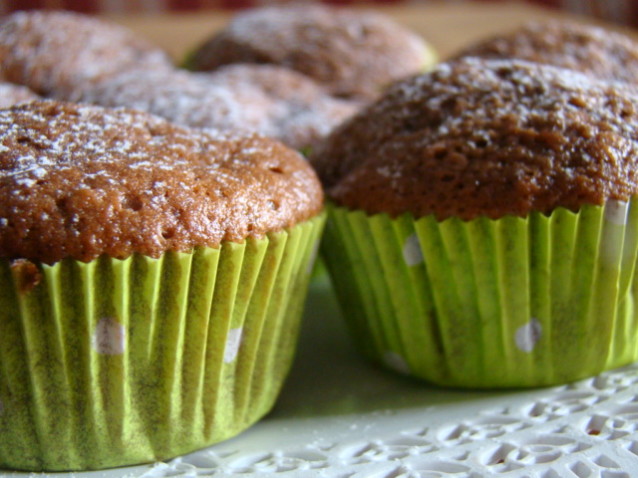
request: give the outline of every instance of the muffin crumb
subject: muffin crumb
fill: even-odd
[[[42,275],[35,263],[25,259],[17,259],[10,262],[10,267],[13,274],[17,279],[16,281],[19,294],[24,295],[28,293],[36,287],[42,281]]]

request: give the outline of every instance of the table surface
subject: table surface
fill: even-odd
[[[348,338],[329,283],[324,275],[312,284],[305,313],[298,355],[284,390],[273,412],[254,427],[231,440],[166,463],[67,475],[79,478],[202,476],[280,477],[373,478],[481,477],[488,476],[556,478],[565,476],[631,478],[638,469],[638,364],[573,384],[538,390],[491,392],[448,390],[435,388],[379,370],[364,362],[355,352]],[[563,16],[555,12],[519,4],[480,4],[472,6],[450,5],[388,7],[381,10],[425,36],[444,58],[471,41],[509,29],[527,20]],[[177,60],[228,20],[226,12],[138,17],[111,17],[167,49]],[[31,474],[0,472],[5,477],[25,477]]]

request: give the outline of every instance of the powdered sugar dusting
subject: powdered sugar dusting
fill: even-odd
[[[23,11],[7,16],[0,22],[0,45],[6,49],[0,61],[3,73],[7,80],[27,86],[39,93],[65,99],[74,99],[75,89],[79,86],[130,68],[151,69],[172,69],[172,63],[164,52],[141,39],[121,26],[104,22],[93,17],[58,11]]]
[[[208,130],[193,130],[176,127],[159,118],[141,112],[44,101],[0,111],[0,143],[5,147],[0,155],[0,226],[0,251],[6,257],[27,257],[52,262],[68,255],[85,261],[104,253],[121,258],[135,252],[156,256],[169,249],[188,250],[197,246],[217,246],[221,240],[237,240],[290,226],[316,214],[321,207],[321,191],[313,171],[300,156],[276,142],[254,135],[236,136]]]
[[[607,198],[625,200],[638,192],[638,169],[635,165],[638,149],[638,96],[636,88],[604,81],[572,70],[515,60],[466,59],[440,65],[431,72],[393,85],[382,99],[339,128],[317,148],[312,160],[330,194],[339,204],[373,213],[385,212],[394,215],[411,212],[418,217],[434,213],[441,220],[451,216],[469,220],[479,215],[497,218],[507,214],[525,216],[532,210],[548,212],[560,206],[576,211],[584,204],[603,204]]]
[[[246,11],[237,15],[224,30],[204,45],[194,56],[194,64],[197,69],[204,70],[213,69],[227,63],[269,63],[281,65],[303,73],[324,85],[330,93],[343,97],[369,99],[377,97],[381,89],[395,80],[417,73],[434,60],[422,39],[385,16],[368,11],[339,9],[318,5],[286,5],[285,7],[271,6]]]
[[[305,148],[326,134],[337,124],[356,112],[357,104],[330,97],[323,88],[309,78],[284,68],[260,65],[243,65],[210,74],[197,74],[175,69],[163,52],[119,26],[106,23],[91,17],[71,13],[34,11],[14,13],[0,22],[0,46],[9,53],[0,57],[0,66],[7,80],[25,85],[45,96],[63,100],[88,102],[105,106],[134,108],[160,116],[180,125],[240,132],[257,132],[280,139],[296,148]]]
[[[356,104],[331,98],[317,85],[309,79],[283,68],[259,65],[240,65],[226,68],[211,74],[199,74],[182,71],[131,71],[109,78],[105,82],[88,83],[81,89],[79,95],[83,101],[108,106],[125,106],[149,112],[186,126],[243,132],[256,132],[280,139],[296,148],[307,146],[326,134],[337,124],[353,114],[357,108]]]

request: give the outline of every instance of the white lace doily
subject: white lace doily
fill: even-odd
[[[638,365],[627,366],[574,384],[532,391],[478,392],[435,388],[373,368],[357,356],[347,338],[327,282],[323,280],[313,284],[307,308],[299,353],[289,380],[273,413],[247,432],[226,442],[168,462],[99,472],[71,474],[74,478],[167,477],[253,477],[400,478],[460,477],[627,478],[638,476]],[[7,477],[34,476],[26,473],[5,473]]]

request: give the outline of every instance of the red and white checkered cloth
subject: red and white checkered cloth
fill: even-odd
[[[88,13],[98,13],[102,12],[113,13],[158,12],[167,11],[191,11],[205,9],[236,9],[269,4],[282,3],[295,3],[288,0],[0,0],[0,14],[5,14],[15,10],[41,8],[68,9]],[[588,15],[622,24],[638,26],[638,0],[526,0],[529,2],[562,9],[576,13]],[[377,4],[400,3],[404,1],[428,3],[428,0],[324,0],[324,3],[344,5],[355,4]],[[508,0],[496,0],[502,2]],[[308,2],[313,0],[304,0]]]

